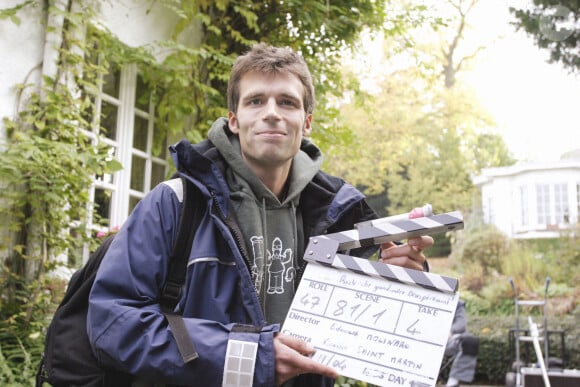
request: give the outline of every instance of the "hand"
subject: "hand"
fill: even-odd
[[[314,349],[304,341],[284,334],[278,333],[274,339],[275,358],[276,380],[276,385],[280,385],[290,379],[304,373],[311,373],[320,374],[335,379],[338,375],[335,370],[327,366],[321,365],[307,356],[314,354]]]
[[[388,242],[381,245],[380,255],[379,259],[381,262],[423,271],[423,265],[426,260],[422,250],[433,245],[434,241],[432,237],[428,236],[420,236],[422,237],[409,238],[406,244],[396,245],[392,242]]]

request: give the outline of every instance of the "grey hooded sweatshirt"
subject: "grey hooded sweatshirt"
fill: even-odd
[[[320,169],[322,162],[322,155],[320,151],[311,156],[300,150],[294,158],[286,189],[286,195],[281,201],[269,190],[242,159],[239,138],[230,131],[225,120],[217,120],[207,136],[224,157],[228,165],[225,176],[231,192],[232,207],[240,225],[250,257],[251,273],[253,282],[260,299],[266,320],[270,323],[282,323],[294,297],[296,276],[298,265],[297,251],[303,251],[303,246],[299,246],[298,230],[302,229],[299,207],[300,196],[302,191]]]

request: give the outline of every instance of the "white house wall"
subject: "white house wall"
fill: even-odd
[[[17,15],[21,21],[19,25],[7,20],[0,21],[0,91],[0,118],[14,118],[23,100],[18,94],[16,86],[23,84],[38,84],[41,77],[45,52],[44,44],[46,37],[44,24],[46,17],[40,4],[34,6],[28,6],[19,11]],[[98,19],[94,24],[104,26],[124,43],[132,47],[147,45],[153,47],[155,42],[170,39],[177,19],[174,13],[155,2],[145,2],[141,0],[112,0],[94,3],[98,5]],[[186,31],[180,41],[190,45],[196,44],[199,35],[194,32]],[[0,7],[4,10],[22,4],[22,0],[2,0]],[[6,137],[5,128],[0,119],[0,144],[4,144]],[[166,52],[158,51],[158,56],[162,57]],[[50,64],[44,66],[50,68]]]
[[[512,233],[511,219],[513,219],[514,213],[514,209],[511,185],[509,179],[497,179],[482,187],[483,207],[486,221],[494,224],[501,230],[508,235]]]
[[[0,67],[0,144],[4,144],[6,139],[5,127],[1,119],[5,117],[14,118],[25,96],[20,96],[17,89],[17,85],[28,84],[38,84],[41,72],[43,53],[43,45],[45,34],[43,23],[45,16],[40,6],[33,7],[29,6],[21,10],[17,15],[21,20],[19,26],[7,19],[0,21]],[[19,5],[23,0],[3,0],[0,6],[3,10]]]
[[[178,20],[176,14],[156,2],[137,0],[116,0],[101,2],[99,12],[99,22],[104,26],[124,43],[131,47],[136,47],[145,46],[154,47],[155,43],[162,40],[169,40],[172,36],[175,25]],[[185,31],[182,35],[180,41],[185,44],[190,45],[195,45],[199,38],[197,33]],[[160,59],[167,53],[162,50],[155,50]]]
[[[579,215],[579,195],[577,191],[580,184],[580,160],[563,161],[544,164],[539,163],[484,170],[481,175],[474,178],[474,183],[480,187],[484,217],[485,221],[493,224],[510,237],[520,238],[557,237],[560,229],[566,226],[565,224],[547,226],[538,224],[537,199],[536,187],[541,184],[547,184],[551,186],[558,184],[566,184],[567,194],[568,214],[570,223],[578,223]],[[527,191],[527,203],[522,203],[521,188]],[[522,215],[526,216],[526,220],[522,222]]]

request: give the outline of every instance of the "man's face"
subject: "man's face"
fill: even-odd
[[[304,87],[297,77],[291,74],[279,74],[268,76],[255,72],[249,72],[242,77],[239,86],[239,93],[240,97],[236,113],[229,112],[229,126],[232,132],[239,135],[241,146],[242,157],[254,171],[265,171],[291,165],[292,159],[298,151],[303,137],[310,134],[312,116],[304,111],[303,101]]]

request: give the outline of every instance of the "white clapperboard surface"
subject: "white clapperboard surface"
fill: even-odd
[[[332,367],[341,375],[381,386],[435,386],[458,299],[458,283],[457,279],[381,263],[338,253],[353,248],[369,246],[416,236],[432,234],[464,228],[461,212],[452,212],[420,218],[388,222],[375,221],[358,224],[356,229],[343,232],[311,237],[304,258],[309,261],[281,332],[302,339],[315,347],[314,360]]]

